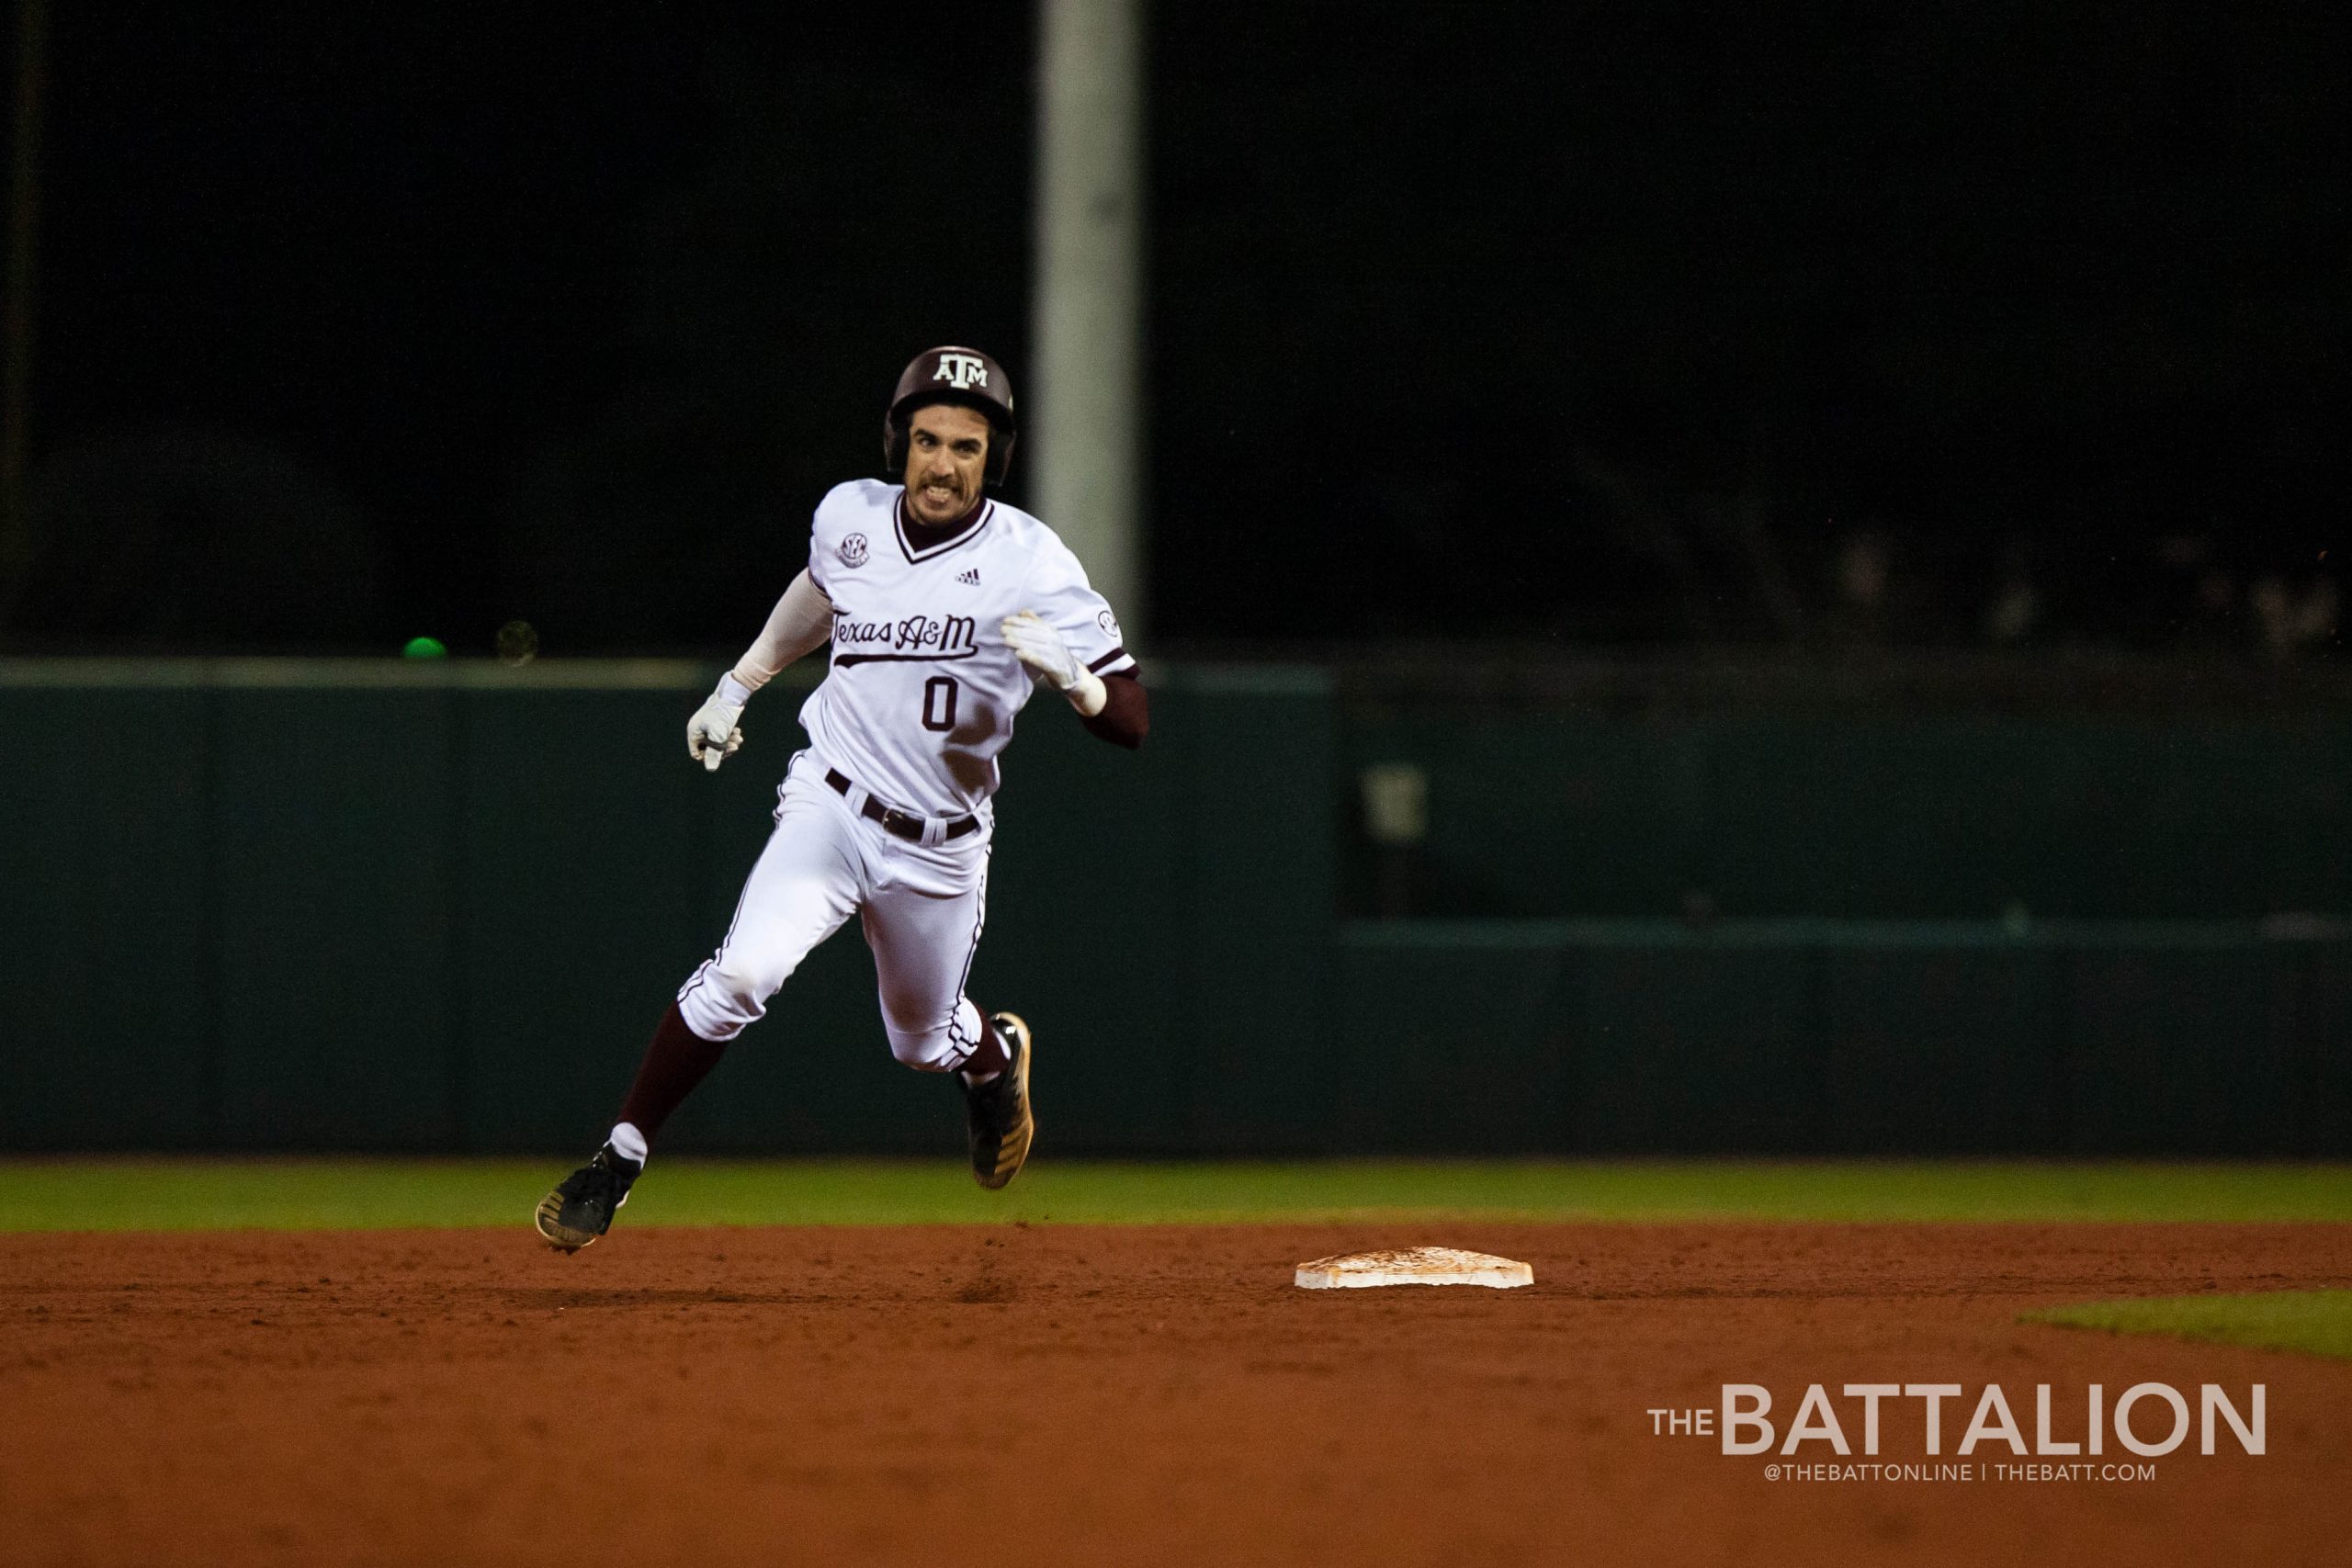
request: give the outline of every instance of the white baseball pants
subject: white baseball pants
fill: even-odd
[[[707,1040],[727,1041],[763,1016],[767,1003],[809,953],[857,912],[876,967],[881,1013],[896,1059],[920,1070],[951,1072],[968,1061],[981,1038],[982,1020],[964,991],[984,922],[990,826],[934,846],[907,841],[855,813],[863,795],[844,798],[826,783],[827,764],[806,750],[796,757],[779,794],[775,830],[748,879],[726,939],[678,992],[681,1014],[689,1028]]]

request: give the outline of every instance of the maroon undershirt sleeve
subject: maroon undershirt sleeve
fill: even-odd
[[[1082,724],[1093,736],[1131,750],[1139,749],[1148,732],[1148,696],[1138,678],[1124,674],[1102,677],[1107,698],[1102,711],[1091,716],[1081,716]]]

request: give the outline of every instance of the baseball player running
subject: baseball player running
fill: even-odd
[[[855,480],[832,489],[816,508],[808,568],[789,584],[756,640],[687,724],[688,753],[713,771],[742,743],[738,720],[753,694],[788,663],[831,640],[831,669],[799,712],[811,744],[792,759],[779,791],[773,834],[751,872],[725,940],[688,979],[657,1028],[605,1145],[537,1206],[537,1229],[555,1247],[571,1253],[604,1235],[642,1170],[664,1122],[814,948],[855,914],[876,962],[883,1021],[894,1056],[917,1070],[956,1074],[964,1092],[972,1173],[984,1188],[1001,1189],[1019,1172],[1034,1140],[1031,1027],[1013,1012],[984,1013],[964,992],[983,925],[999,755],[1035,685],[1053,688],[1097,737],[1135,749],[1148,731],[1148,698],[1111,611],[1067,546],[1042,522],[984,493],[1005,478],[1017,434],[1012,393],[1001,367],[981,352],[950,345],[922,353],[902,373],[883,421],[887,469],[899,483]]]

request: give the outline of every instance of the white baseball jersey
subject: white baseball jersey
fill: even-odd
[[[976,520],[951,537],[919,545],[902,521],[902,486],[858,479],[834,488],[817,507],[810,546],[809,575],[834,605],[830,671],[798,716],[820,754],[883,802],[930,817],[949,817],[984,810],[1000,780],[997,757],[1012,735],[1014,716],[1032,694],[1033,682],[999,632],[1002,618],[1030,609],[1058,631],[1080,663],[1100,676],[1132,672],[1137,666],[1122,646],[1115,616],[1067,546],[1039,519],[1000,502],[985,501]]]

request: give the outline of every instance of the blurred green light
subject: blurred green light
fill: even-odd
[[[402,657],[412,659],[435,659],[446,657],[447,651],[442,641],[428,636],[420,636],[411,639],[402,649]]]

